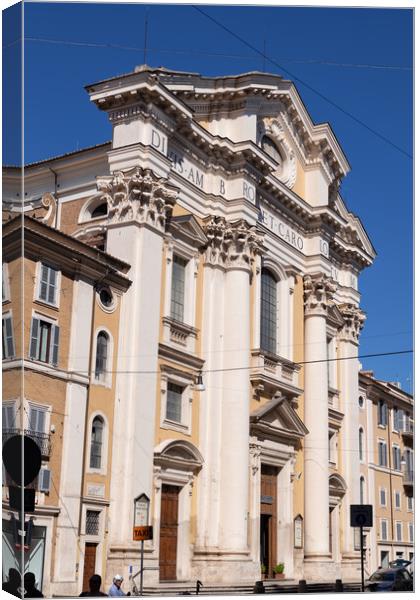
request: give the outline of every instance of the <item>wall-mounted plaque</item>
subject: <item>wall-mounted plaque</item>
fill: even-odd
[[[294,547],[297,548],[303,548],[303,518],[300,514],[295,517],[294,522]]]

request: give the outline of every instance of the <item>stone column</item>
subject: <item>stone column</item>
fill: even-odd
[[[358,576],[356,570],[359,566],[360,553],[354,551],[354,529],[350,527],[349,518],[350,504],[360,504],[360,467],[358,438],[359,434],[359,409],[358,404],[359,388],[358,381],[359,363],[358,358],[350,359],[358,356],[359,335],[364,323],[365,317],[364,313],[354,304],[347,303],[339,306],[341,314],[344,320],[344,324],[338,335],[338,357],[343,360],[339,361],[341,410],[344,414],[342,429],[342,454],[343,476],[347,485],[347,491],[343,499],[342,510],[344,517],[342,525],[343,532],[342,553],[342,577]],[[365,460],[367,460],[366,453],[367,448],[364,444]]]
[[[152,474],[157,384],[158,356],[163,238],[166,220],[176,200],[176,190],[165,179],[157,177],[151,170],[136,167],[126,171],[120,171],[98,180],[98,188],[108,204],[107,252],[132,265],[127,275],[133,283],[122,299],[120,322],[119,340],[114,340],[114,348],[118,350],[115,408],[112,442],[112,465],[109,470],[111,475],[110,536],[111,552],[109,556],[109,568],[114,571],[127,570],[126,558],[120,551],[121,547],[138,546],[132,540],[133,506],[134,498],[143,493],[152,498]],[[118,546],[120,550],[114,555],[112,546]]]
[[[304,276],[305,348],[304,422],[309,431],[305,438],[304,445],[305,513],[304,517],[305,575],[307,579],[324,579],[329,576],[332,564],[329,549],[329,486],[328,453],[328,378],[326,321],[328,305],[336,288],[332,280],[323,274]]]
[[[247,545],[249,482],[249,409],[250,393],[249,370],[251,345],[250,334],[250,277],[255,257],[262,251],[262,235],[244,220],[228,222],[222,217],[209,217],[203,225],[209,240],[205,258],[205,297],[207,323],[203,324],[203,350],[208,353],[206,366],[211,372],[206,375],[206,391],[200,402],[200,446],[203,450],[207,464],[200,475],[199,509],[204,510],[204,519],[198,514],[199,530],[199,539],[211,543],[207,550],[231,556],[230,560],[249,560],[249,549]],[[220,563],[215,578],[232,580],[232,568],[237,569],[238,576],[252,577],[246,571],[246,567],[230,562],[231,568],[224,573]],[[214,373],[215,368],[224,369]]]
[[[220,531],[222,549],[235,552],[248,550],[247,545],[249,479],[249,414],[250,392],[250,374],[249,370],[251,345],[250,334],[250,277],[255,254],[262,252],[262,237],[254,227],[250,227],[243,219],[228,224],[225,232],[226,262],[225,306],[224,355],[224,384],[222,411],[222,447],[225,451],[222,465]]]

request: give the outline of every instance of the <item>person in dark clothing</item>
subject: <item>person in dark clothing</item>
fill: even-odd
[[[44,597],[41,591],[35,588],[35,574],[31,572],[27,572],[24,576],[24,587],[26,591],[24,598],[35,598]]]
[[[2,589],[15,596],[21,598],[21,594],[19,591],[21,584],[21,577],[19,572],[13,568],[9,569],[8,581],[2,584]]]
[[[87,593],[87,591],[80,593],[80,597],[94,596],[95,597],[106,596],[108,595],[100,591],[101,584],[102,580],[100,575],[96,574],[95,574],[90,577],[89,583],[89,587],[90,589]]]

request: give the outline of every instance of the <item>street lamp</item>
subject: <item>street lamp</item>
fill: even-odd
[[[202,370],[198,374],[196,381],[195,388],[196,391],[201,391],[199,392],[205,391],[206,388],[203,382]]]

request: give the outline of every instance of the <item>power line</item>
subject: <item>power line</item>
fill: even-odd
[[[214,18],[197,6],[192,5],[193,8],[231,35],[280,69],[324,100],[333,106],[338,110],[362,126],[382,140],[396,149],[411,159],[412,155],[407,152],[390,140],[375,130],[358,118],[317,90],[300,78],[285,68],[276,61],[266,55],[250,43]]]
[[[352,360],[359,360],[363,358],[369,358],[387,356],[392,356],[413,353],[412,349],[406,350],[378,353],[364,354],[350,357],[344,357],[321,359],[306,361],[297,361],[293,364],[302,366],[310,364],[325,363]],[[120,370],[106,370],[102,373],[109,374],[137,374],[152,375],[159,374],[161,370]],[[249,365],[249,366],[224,368],[216,369],[202,369],[201,372],[204,373],[229,372],[236,371],[257,369],[258,367]],[[95,372],[94,368],[88,370],[68,371],[68,373],[79,374],[91,374]],[[54,373],[57,369],[45,369],[44,373]]]
[[[318,65],[337,67],[367,69],[405,71],[413,71],[413,67],[401,65],[376,64],[366,63],[346,63],[323,59],[296,59],[284,57],[280,59],[276,59],[288,63]],[[34,42],[91,47],[115,49],[138,52],[144,52],[144,48],[109,43],[66,40],[46,38],[26,37],[23,42]],[[251,55],[204,51],[193,49],[181,49],[167,48],[147,47],[148,52],[173,54],[207,56],[209,57],[254,60],[256,61],[260,59]],[[8,48],[22,39],[18,37],[15,41],[3,46],[3,48]]]

